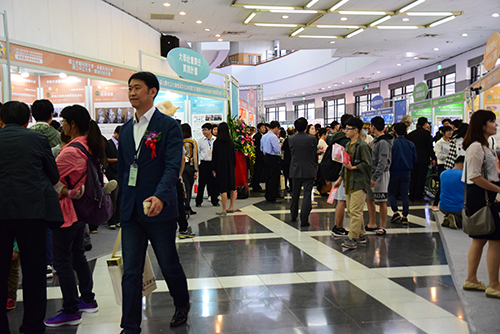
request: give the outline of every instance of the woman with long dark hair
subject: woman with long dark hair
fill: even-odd
[[[218,127],[218,135],[213,147],[212,159],[213,173],[217,182],[219,193],[221,194],[222,204],[222,211],[216,213],[219,215],[226,215],[227,212],[231,213],[234,212],[234,206],[236,198],[235,175],[234,171],[235,167],[235,148],[230,134],[228,124],[225,122],[221,122]],[[230,205],[226,210],[228,195],[230,196]]]
[[[468,130],[463,141],[463,147],[465,151],[465,163],[462,181],[467,182],[466,206],[471,216],[486,205],[486,198],[493,204],[497,195],[500,191],[500,180],[498,175],[500,167],[499,161],[493,149],[489,147],[488,139],[497,133],[496,116],[492,111],[484,110],[478,110],[472,114]],[[500,220],[498,211],[495,205],[490,205],[491,211],[495,224],[495,231],[489,235],[473,236],[472,241],[468,254],[468,272],[466,281],[463,285],[463,289],[468,290],[485,291],[487,297],[500,298],[499,266],[500,260]],[[489,243],[486,259],[489,279],[488,287],[477,279],[477,272],[484,245]]]
[[[190,203],[192,196],[192,189],[197,176],[199,162],[198,155],[198,146],[196,141],[192,139],[192,133],[190,125],[184,122],[181,126],[183,137],[183,142],[184,148],[186,152],[186,157],[185,166],[182,175],[183,181],[185,185],[186,190],[185,205],[186,210],[191,214],[196,214],[196,212],[192,210]]]
[[[81,312],[98,312],[98,306],[93,291],[93,278],[84,251],[85,222],[79,220],[73,205],[71,192],[68,197],[67,187],[71,184],[73,189],[81,189],[86,182],[87,164],[87,156],[78,148],[70,145],[74,143],[81,143],[94,159],[104,166],[106,162],[104,141],[97,123],[91,119],[87,109],[79,105],[64,107],[61,113],[63,131],[72,140],[62,148],[56,160],[60,176],[60,183],[64,184],[63,188],[59,189],[61,206],[64,218],[64,223],[60,228],[53,231],[53,262],[58,276],[63,298],[63,309],[52,318],[48,319],[45,324],[50,327],[56,327],[64,325],[76,325],[81,323]],[[75,274],[75,270],[78,277],[78,289]]]

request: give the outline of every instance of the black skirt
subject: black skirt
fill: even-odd
[[[467,184],[467,207],[471,215],[478,211],[486,205],[485,194],[484,189],[474,184]],[[495,230],[492,234],[479,236],[471,236],[471,238],[479,239],[496,240],[500,240],[500,219],[498,210],[494,202],[497,194],[496,192],[487,191],[490,205],[495,224]],[[500,182],[494,183],[499,186]]]

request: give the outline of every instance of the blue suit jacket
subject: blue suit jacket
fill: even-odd
[[[144,221],[157,222],[170,220],[178,217],[177,203],[176,184],[179,178],[182,156],[183,138],[180,125],[172,117],[164,115],[156,109],[153,114],[146,132],[161,132],[161,138],[156,147],[156,158],[151,159],[151,149],[147,148],[143,138],[137,162],[138,168],[137,182],[135,187],[128,186],[130,167],[133,163],[135,152],[135,143],[133,133],[133,119],[124,124],[120,130],[118,157],[118,180],[122,203],[121,219],[125,221],[130,220],[135,206]],[[155,196],[165,202],[160,214],[155,217],[147,217],[143,212],[143,201],[151,196]]]

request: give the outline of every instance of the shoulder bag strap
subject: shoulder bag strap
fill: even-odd
[[[112,255],[111,257],[113,258],[115,257],[118,250],[119,246],[121,242],[121,234],[122,229],[120,227],[117,238],[116,239],[113,250]]]

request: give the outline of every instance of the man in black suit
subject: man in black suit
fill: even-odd
[[[265,175],[264,169],[264,155],[261,150],[260,143],[262,136],[267,132],[265,123],[259,123],[257,126],[257,133],[253,136],[254,141],[256,158],[255,160],[253,177],[252,178],[252,184],[251,184],[253,192],[261,192],[262,190],[260,184],[262,176]]]
[[[0,282],[0,299],[4,304],[7,299],[7,283],[9,274],[14,237],[17,241],[21,255],[21,262],[23,273],[23,293],[24,315],[20,332],[28,334],[45,333],[46,293],[46,227],[55,228],[62,226],[63,218],[57,194],[53,187],[59,180],[59,173],[47,137],[40,133],[27,129],[31,110],[25,103],[13,101],[5,103],[0,111],[0,117],[5,126],[0,132],[0,183],[0,213]],[[0,310],[0,333],[9,333],[9,326],[4,305]]]
[[[429,125],[427,117],[420,117],[417,122],[417,129],[409,133],[406,137],[409,141],[413,142],[416,148],[417,156],[417,161],[414,165],[411,174],[409,192],[409,200],[418,203],[425,203],[424,196],[425,179],[426,179],[429,163],[431,162],[433,168],[436,163],[436,157],[434,152],[432,143],[433,141],[429,129],[428,131]]]
[[[291,211],[292,221],[295,222],[298,215],[298,206],[299,198],[302,186],[304,187],[304,191],[301,210],[300,214],[301,226],[309,226],[308,220],[309,214],[312,208],[311,201],[311,194],[315,177],[317,172],[317,158],[316,154],[317,150],[316,139],[314,136],[305,133],[308,123],[306,119],[302,117],[293,122],[297,133],[288,139],[291,154],[290,177],[292,180],[292,194]]]
[[[117,166],[118,164],[117,162],[119,133],[121,126],[117,126],[111,139],[108,140],[106,144],[106,155],[107,161],[106,176],[109,181],[114,180],[118,180]],[[114,212],[113,210],[113,215],[108,222],[109,228],[113,230],[120,226],[120,215],[121,207],[119,197],[119,191],[117,186],[111,193],[111,197],[113,202]]]

